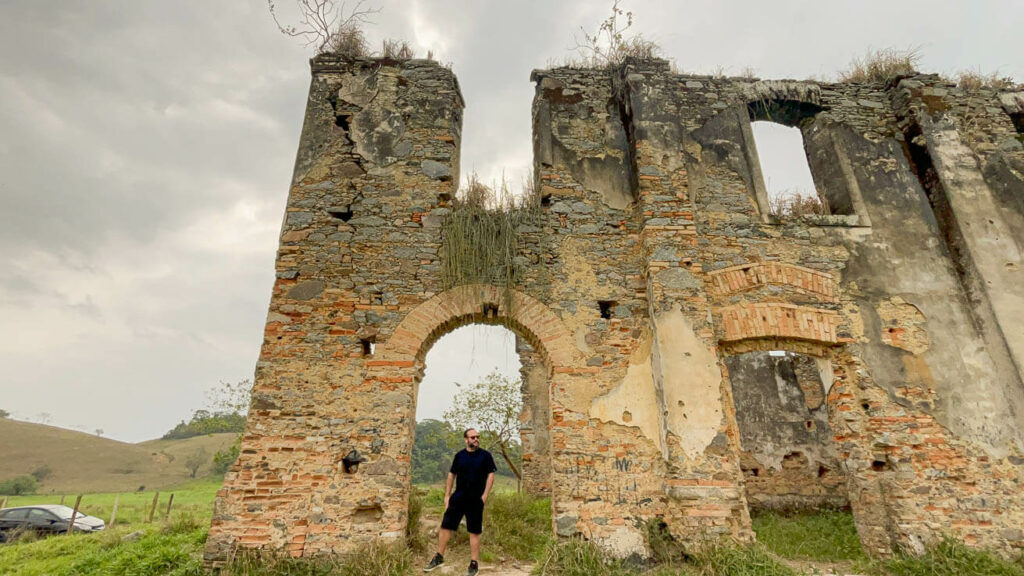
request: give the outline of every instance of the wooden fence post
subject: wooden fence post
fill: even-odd
[[[153,500],[150,512],[148,518],[147,523],[152,523],[154,515],[158,502],[159,496],[159,492],[156,492]]]
[[[108,528],[113,526],[115,522],[118,508],[120,494],[116,494],[111,515],[110,520],[107,526]]]
[[[172,504],[174,499],[174,493],[172,493],[169,498],[166,511],[164,518],[164,522],[168,521],[170,516]]]
[[[64,504],[65,500],[65,495],[62,494],[60,500],[59,504],[62,505]]]
[[[80,504],[83,497],[81,494],[77,496],[75,504],[71,518],[68,525],[67,534],[72,534],[76,517],[78,516],[78,512]]]
[[[4,496],[2,500],[1,502],[0,500],[0,509],[5,508],[7,504],[8,498],[7,496]]]

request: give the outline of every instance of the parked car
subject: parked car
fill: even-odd
[[[60,505],[35,505],[0,509],[0,542],[6,541],[14,531],[30,530],[40,534],[59,533],[66,533],[74,511],[71,507]],[[73,532],[93,532],[103,530],[106,523],[101,519],[92,516],[86,515],[79,511],[74,520]]]

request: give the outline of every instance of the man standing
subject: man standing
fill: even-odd
[[[452,534],[456,531],[463,516],[465,516],[471,551],[471,562],[466,576],[477,576],[482,527],[483,508],[494,482],[496,467],[490,452],[480,448],[480,439],[478,431],[471,428],[464,431],[464,440],[466,448],[458,452],[455,456],[446,481],[445,498],[445,510],[439,533],[437,553],[423,571],[428,572],[444,563],[443,555]],[[455,492],[451,491],[455,483]]]

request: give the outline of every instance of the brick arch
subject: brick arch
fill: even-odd
[[[833,310],[782,303],[763,302],[737,304],[719,308],[717,312],[720,316],[722,329],[721,342],[731,342],[752,339],[804,340],[829,345],[834,345],[840,342],[838,331],[842,320],[840,314]]]
[[[381,362],[405,362],[414,363],[423,360],[426,353],[437,339],[456,328],[471,323],[484,323],[505,325],[527,340],[542,356],[554,371],[565,371],[575,364],[573,351],[574,347],[572,336],[559,317],[541,302],[525,294],[513,290],[509,297],[503,288],[491,285],[476,284],[454,287],[422,303],[409,313],[396,328],[389,339],[377,351]]]
[[[788,338],[762,337],[731,341],[720,341],[719,351],[722,356],[731,356],[753,352],[783,351],[821,358],[828,358],[834,355],[838,349],[836,344],[805,340],[800,340]]]

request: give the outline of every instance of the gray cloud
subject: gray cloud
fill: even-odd
[[[64,0],[55,2],[6,2],[0,5],[0,250],[0,316],[5,337],[0,342],[0,406],[22,416],[51,412],[55,423],[104,428],[110,437],[139,440],[159,435],[203,402],[202,391],[219,381],[250,377],[259,349],[273,275],[273,259],[309,82],[306,48],[278,33],[262,1],[129,2]],[[948,73],[971,67],[1022,78],[1022,11],[1015,0],[962,3],[950,0],[827,4],[802,1],[681,3],[668,0],[636,0],[626,5],[636,16],[635,29],[656,40],[685,72],[738,71],[750,65],[766,78],[833,74],[868,47],[921,46],[923,70]],[[408,37],[422,54],[430,48],[458,74],[467,103],[461,164],[490,180],[505,171],[514,182],[530,163],[530,71],[567,57],[579,26],[594,30],[611,2],[481,2],[477,0],[393,0],[368,31],[375,44],[383,37]],[[497,363],[514,373],[507,348],[477,347],[458,333],[438,342],[431,354],[424,383],[465,381]],[[472,349],[474,365],[458,365]]]

